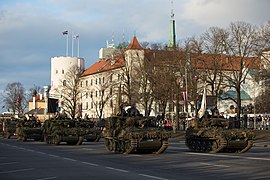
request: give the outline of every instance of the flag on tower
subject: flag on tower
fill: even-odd
[[[79,38],[79,34],[74,34],[73,37],[73,39],[78,39]]]
[[[68,35],[68,31],[67,30],[61,33],[64,35]]]

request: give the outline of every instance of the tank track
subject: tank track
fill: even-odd
[[[143,149],[144,148],[140,148],[140,141],[136,139],[126,140],[121,140],[110,138],[105,138],[105,145],[107,150],[115,153],[132,154],[132,153],[141,152],[139,151],[145,152],[159,154],[163,153],[168,147],[168,139],[161,140],[161,146],[158,146],[158,148],[154,148],[148,151]]]
[[[246,141],[246,142],[239,146],[235,147],[228,145],[231,143],[226,140],[226,139],[221,137],[217,137],[216,139],[197,138],[191,139],[186,138],[186,146],[192,151],[197,152],[210,153],[227,152],[240,153],[244,153],[248,151],[253,145],[253,141],[251,140]]]

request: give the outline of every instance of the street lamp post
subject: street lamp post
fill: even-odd
[[[44,122],[46,120],[48,108],[48,90],[49,90],[48,86],[44,86],[43,89],[44,87],[44,99],[45,103],[44,108]]]

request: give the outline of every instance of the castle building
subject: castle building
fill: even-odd
[[[153,50],[143,49],[135,35],[126,49],[119,49],[115,48],[113,43],[109,45],[107,42],[107,48],[101,48],[99,52],[99,61],[90,66],[89,68],[85,69],[85,59],[77,57],[55,57],[51,58],[51,82],[50,97],[59,99],[61,101],[61,86],[65,85],[66,81],[65,76],[68,71],[72,66],[76,66],[83,71],[80,77],[80,98],[79,100],[80,108],[79,116],[84,117],[89,117],[95,119],[105,118],[117,113],[120,104],[127,102],[131,105],[135,103],[137,107],[144,115],[145,111],[144,105],[134,98],[134,94],[130,93],[131,90],[139,92],[142,91],[141,85],[134,83],[136,79],[141,79],[138,69],[146,67],[146,63],[154,64],[158,61],[163,68],[172,67],[179,68],[179,72],[174,73],[178,76],[182,75],[181,84],[185,84],[185,90],[179,86],[179,91],[191,92],[194,94],[200,94],[206,83],[201,79],[197,79],[196,74],[191,78],[191,71],[183,74],[180,69],[187,71],[188,67],[202,74],[210,74],[217,69],[217,62],[220,69],[228,76],[238,69],[239,61],[238,57],[233,57],[230,59],[224,55],[220,54],[215,57],[208,54],[187,54],[186,51],[180,51],[176,49],[176,39],[174,13],[172,8],[170,18],[169,42],[167,50]],[[221,88],[223,93],[219,94],[220,99],[213,103],[225,112],[229,109],[232,104],[236,104],[230,100],[234,98],[235,92],[230,88],[229,81],[222,83]],[[250,104],[259,91],[253,92],[255,88],[250,88],[250,84],[255,87],[259,86],[251,72],[247,76],[246,81],[242,86],[241,98],[243,99],[243,104]],[[176,114],[176,109],[181,111],[194,112],[197,102],[188,102],[194,105],[186,107],[185,97],[180,96],[177,100],[177,103],[180,98],[180,106],[176,107],[174,96],[169,103],[166,110],[169,114]],[[256,58],[246,58],[248,63],[252,69],[256,70],[260,69],[261,62],[257,56]],[[160,114],[161,110],[160,103],[153,101],[149,110],[153,116]],[[146,81],[145,89],[149,89],[148,82]],[[196,85],[195,90],[190,87]],[[190,82],[186,79],[189,75]],[[160,67],[154,67],[155,70]],[[209,87],[208,91],[212,91]],[[129,91],[129,95],[125,94]],[[60,108],[62,103],[59,103]]]

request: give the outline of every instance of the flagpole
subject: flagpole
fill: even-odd
[[[78,38],[78,48],[77,53],[78,55],[76,56],[80,57],[79,54],[79,36]]]
[[[68,57],[68,35],[67,33],[66,40],[66,57]]]
[[[72,56],[73,58],[74,46],[74,34],[72,32]]]

